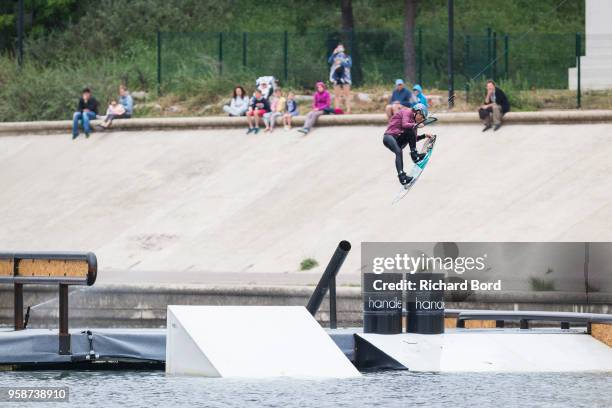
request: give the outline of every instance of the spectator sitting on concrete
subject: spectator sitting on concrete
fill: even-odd
[[[483,132],[491,128],[493,122],[494,131],[498,130],[501,126],[502,118],[510,109],[510,105],[506,95],[500,88],[498,88],[493,80],[488,80],[486,84],[487,93],[483,105],[480,106],[479,111],[479,115],[485,126]]]
[[[285,113],[283,117],[284,126],[285,130],[290,130],[292,125],[292,118],[299,114],[297,103],[295,100],[295,95],[293,92],[289,92],[287,97],[285,109]]]
[[[251,99],[250,105],[248,110],[246,114],[248,121],[248,129],[247,134],[254,132],[256,135],[259,131],[259,126],[260,120],[264,115],[266,113],[270,111],[270,107],[269,103],[267,99],[263,97],[261,90],[257,89],[256,88],[254,96]]]
[[[249,100],[243,87],[241,86],[236,86],[234,89],[232,98],[231,99],[229,105],[223,106],[223,111],[227,113],[230,116],[245,116],[249,106]]]
[[[341,99],[344,99],[345,107],[346,107],[345,112],[350,115],[351,111],[351,74],[352,60],[350,56],[346,54],[343,44],[338,44],[329,58],[327,63],[331,64],[330,73],[330,81],[333,85],[334,93],[334,107],[336,111],[341,110],[340,106]]]
[[[97,127],[98,130],[105,130],[110,127],[114,119],[124,119],[131,118],[133,111],[133,99],[128,91],[126,86],[122,84],[119,88],[119,103],[115,100],[113,100],[107,109],[106,116],[104,122]]]
[[[405,82],[401,79],[397,79],[395,82],[395,87],[390,98],[389,103],[385,108],[385,112],[389,120],[393,115],[399,108],[399,105],[410,108],[412,105],[412,94],[405,86]]]
[[[331,104],[331,97],[323,82],[317,82],[316,87],[316,91],[313,97],[312,111],[308,113],[303,127],[297,130],[302,133],[308,134],[311,129],[317,121],[318,117],[326,113],[330,113],[334,111],[330,106]]]
[[[274,93],[270,100],[270,112],[264,114],[263,119],[265,124],[265,128],[264,132],[272,132],[274,131],[276,119],[283,116],[285,109],[286,99],[282,95],[281,89],[277,87],[274,91]]]
[[[73,116],[72,139],[76,139],[79,134],[79,122],[82,122],[83,131],[88,139],[91,132],[90,121],[95,119],[98,111],[98,101],[93,97],[89,88],[85,88],[82,92],[82,96],[79,100],[77,110]]]
[[[415,98],[415,102],[413,106],[418,103],[422,104],[423,105],[427,108],[428,108],[427,98],[423,93],[422,87],[418,84],[413,85],[413,97]]]

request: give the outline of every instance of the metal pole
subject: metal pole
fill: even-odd
[[[590,244],[587,242],[585,242],[584,247],[585,252],[584,269],[585,292],[586,296],[586,303],[589,304],[589,289],[590,287],[588,274],[589,276],[589,266]]]
[[[219,68],[219,75],[222,75],[223,73],[223,33],[221,32],[219,32],[219,54],[218,58]]]
[[[335,276],[331,280],[329,286],[330,313],[330,329],[337,329],[337,318],[336,295],[336,281]]]
[[[422,33],[422,29],[423,28],[419,27],[418,32],[418,47],[419,51],[418,62],[418,78],[419,84],[423,84],[422,74],[423,68],[423,48]]]
[[[23,306],[23,284],[19,283],[15,283],[14,286],[14,329],[15,331],[24,329]]]
[[[24,30],[24,0],[19,0],[18,5],[17,33],[17,47],[18,65],[21,67],[23,64],[23,52]]]
[[[309,312],[314,316],[318,310],[330,286],[331,279],[334,279],[347,256],[351,248],[351,244],[347,241],[341,241],[338,246],[324,272],[313,293],[310,298],[306,307]]]
[[[162,79],[161,64],[161,58],[162,60],[161,52],[161,48],[162,44],[161,39],[161,32],[157,30],[157,89],[158,95],[161,95],[161,83]]]
[[[470,35],[466,35],[464,39],[464,55],[465,53],[464,59],[464,63],[466,71],[468,74],[468,76],[471,76],[470,71],[470,45],[471,37]]]
[[[243,66],[246,67],[247,65],[247,33],[245,32],[243,32],[243,46],[242,44],[243,50]]]
[[[465,85],[465,94],[466,94],[465,98],[466,104],[469,104],[469,96],[470,86],[469,82],[466,82]]]
[[[448,102],[449,108],[453,108],[454,82],[453,52],[454,40],[454,4],[453,0],[448,0]]]
[[[62,355],[71,354],[70,339],[70,335],[68,331],[68,285],[64,284],[60,284],[59,287],[59,354]]]
[[[576,32],[576,53],[577,75],[577,96],[576,94],[577,101],[577,109],[581,109],[581,34]]]
[[[491,63],[492,55],[491,44],[492,30],[489,26],[487,29],[487,75],[490,79],[491,77],[491,67],[489,64]]]
[[[509,77],[509,35],[505,33],[504,38],[504,58],[505,76],[504,74],[506,81]]]
[[[284,77],[285,83],[288,79],[288,32],[286,31],[285,30],[284,35],[283,49],[284,51]]]
[[[492,63],[493,74],[492,76],[494,81],[498,80],[497,79],[497,37],[496,32],[493,32],[493,36],[492,43],[493,50],[492,54],[493,58],[493,65]]]

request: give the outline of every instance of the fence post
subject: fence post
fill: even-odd
[[[486,30],[487,32],[487,41],[486,39],[487,47],[487,75],[490,79],[491,75],[491,66],[489,65],[491,62],[491,56],[492,54],[491,45],[492,29],[488,26]]]
[[[19,67],[21,68],[23,64],[23,58],[24,52],[23,54],[24,32],[24,0],[19,0],[18,5],[17,28],[17,58]]]
[[[498,80],[497,79],[497,37],[496,32],[493,32],[492,45],[493,50],[492,53],[493,60],[492,69],[493,71],[492,76],[494,81]]]
[[[283,51],[284,53],[284,61],[283,59],[284,67],[284,81],[287,82],[288,80],[288,33],[286,30],[284,33]]]
[[[423,65],[423,48],[422,33],[422,29],[423,28],[419,27],[418,32],[418,47],[419,51],[418,60],[418,80],[422,87],[423,81],[422,77]]]
[[[469,104],[469,98],[470,86],[469,82],[466,82],[465,85],[465,91],[466,95],[465,99],[466,105]]]
[[[162,79],[161,64],[161,57],[162,59],[161,52],[162,43],[161,38],[161,32],[157,30],[157,90],[158,96],[161,96],[161,83]]]
[[[221,32],[219,32],[219,54],[218,58],[219,68],[219,75],[222,75],[223,73],[223,33]]]
[[[470,69],[470,48],[471,36],[467,34],[464,38],[464,64],[465,70],[468,76],[471,76]]]
[[[581,34],[576,32],[576,61],[577,67],[576,71],[577,75],[577,93],[576,97],[577,109],[581,109]]]
[[[242,43],[243,51],[242,49],[243,53],[242,57],[243,59],[243,66],[246,67],[247,65],[247,33],[245,32],[243,32],[243,45]]]
[[[508,67],[509,59],[509,35],[505,33],[504,38],[504,62],[505,76],[504,74],[506,81],[509,77],[509,71]]]
[[[454,104],[454,37],[454,0],[447,0],[448,16],[448,106],[450,110]]]

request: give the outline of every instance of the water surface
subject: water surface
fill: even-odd
[[[341,380],[305,380],[283,379],[246,380],[167,376],[161,371],[146,372],[130,371],[40,371],[36,372],[0,372],[0,386],[70,386],[70,403],[0,403],[1,406],[32,407],[56,406],[107,407],[285,407],[407,407],[411,406],[460,407],[612,407],[612,373],[498,374],[484,373],[454,374],[412,373],[404,371],[392,371],[365,373],[362,378]]]

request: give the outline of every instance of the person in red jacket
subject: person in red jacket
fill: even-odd
[[[423,104],[417,103],[411,109],[399,104],[395,107],[395,111],[388,123],[388,126],[383,137],[383,144],[395,154],[395,164],[399,180],[402,185],[410,183],[413,179],[405,174],[403,167],[403,150],[407,145],[410,146],[410,152],[413,162],[417,163],[423,159],[426,154],[419,154],[416,149],[417,141],[427,138],[433,137],[428,134],[417,136],[417,125],[425,120],[427,116],[427,109]]]

